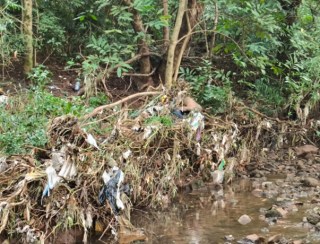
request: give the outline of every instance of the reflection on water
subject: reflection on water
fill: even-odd
[[[295,226],[297,222],[290,221],[290,216],[274,226],[269,226],[266,222],[259,219],[259,208],[270,208],[272,205],[272,200],[258,198],[252,195],[252,190],[250,182],[246,180],[242,180],[233,185],[223,189],[210,185],[189,194],[182,194],[177,201],[171,208],[167,210],[142,212],[144,211],[137,211],[132,215],[131,219],[134,225],[144,229],[148,236],[148,243],[190,243],[194,244],[201,243],[224,243],[224,237],[227,235],[232,235],[238,240],[250,234],[256,234],[268,237],[272,235],[282,233],[288,237],[297,239],[306,236],[307,230]],[[240,225],[237,221],[242,214],[247,214],[252,218],[252,222],[244,226]],[[268,227],[267,233],[262,233],[261,229]],[[302,216],[294,217],[302,220]]]

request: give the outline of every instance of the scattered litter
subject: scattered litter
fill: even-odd
[[[183,112],[179,109],[173,109],[171,113],[180,119],[183,119],[185,117],[186,113]]]
[[[215,184],[222,184],[224,179],[224,170],[225,162],[226,161],[222,160],[217,170],[215,170],[212,172],[211,173],[214,185]]]
[[[196,132],[196,141],[199,141],[201,138],[201,133],[204,128],[204,117],[201,112],[191,112],[190,114],[190,118],[187,120],[190,125],[192,130]]]
[[[89,132],[87,135],[87,137],[86,141],[91,145],[99,150],[101,149],[99,148],[95,139]]]
[[[25,225],[23,228],[19,227],[16,228],[17,233],[21,234],[25,234],[25,242],[28,243],[35,243],[39,242],[40,235],[40,231],[35,230],[37,229],[32,228],[28,225]]]
[[[132,152],[130,149],[128,150],[122,154],[123,158],[126,160],[129,158],[132,153]]]
[[[50,190],[52,190],[55,186],[61,179],[57,174],[55,169],[51,166],[51,165],[47,167],[46,172],[47,176],[47,180],[48,180],[46,185],[43,191],[42,198],[44,198],[46,196],[50,196]]]
[[[164,108],[163,106],[152,106],[146,109],[146,111],[152,116],[158,115]]]
[[[1,104],[6,105],[7,105],[9,100],[9,97],[5,95],[0,95],[0,105],[3,105]]]
[[[112,168],[112,172],[108,173],[104,172],[102,177],[104,182],[104,185],[99,194],[99,200],[100,204],[104,204],[106,200],[107,200],[111,207],[114,214],[118,215],[121,209],[122,210],[125,208],[120,196],[121,191],[120,190],[121,185],[124,179],[124,174],[121,170],[116,167]]]
[[[60,90],[60,88],[55,85],[52,85],[47,87],[51,90]]]
[[[153,131],[154,131],[158,129],[158,126],[152,125],[151,126],[147,126],[145,127],[143,137],[142,136],[143,140],[144,140],[150,137]]]
[[[73,91],[77,91],[76,92],[80,90],[80,80],[78,79],[77,78],[73,88],[75,90]]]
[[[6,157],[0,157],[0,173],[4,172],[8,167],[8,165],[6,161]]]

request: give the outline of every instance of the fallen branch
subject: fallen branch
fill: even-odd
[[[90,113],[84,116],[84,120],[88,119],[88,118],[96,116],[99,112],[105,110],[103,109],[108,109],[118,105],[127,101],[134,98],[142,96],[157,95],[161,94],[163,92],[158,91],[155,91],[151,92],[143,92],[134,94],[124,98],[116,102],[109,104],[101,106],[96,108]]]

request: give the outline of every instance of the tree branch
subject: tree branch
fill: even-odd
[[[127,101],[134,98],[142,96],[158,95],[162,93],[163,92],[157,91],[153,91],[155,92],[143,92],[134,94],[124,98],[116,102],[109,104],[97,107],[92,112],[88,114],[83,117],[84,120],[88,119],[88,118],[96,116],[97,114],[105,109],[108,109],[118,105]]]

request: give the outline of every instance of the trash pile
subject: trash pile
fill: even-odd
[[[205,180],[214,181],[219,184],[231,181],[238,169],[251,159],[249,145],[257,135],[251,130],[252,136],[248,143],[243,143],[243,139],[249,136],[242,131],[249,129],[246,125],[241,129],[234,121],[224,121],[218,117],[213,118],[206,114],[195,100],[184,92],[179,91],[172,95],[159,94],[137,110],[130,109],[125,106],[113,108],[104,113],[100,113],[94,118],[84,119],[66,115],[53,119],[47,128],[48,142],[46,149],[40,149],[46,157],[37,155],[15,156],[0,159],[0,193],[0,233],[16,235],[29,242],[36,241],[44,241],[59,231],[81,226],[84,232],[83,241],[88,242],[88,235],[91,230],[105,233],[110,230],[118,239],[117,229],[124,228],[123,223],[129,225],[131,205],[138,206],[166,207],[181,188],[191,184],[194,179],[201,177]]]

